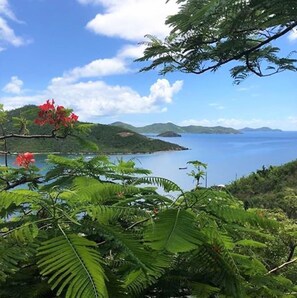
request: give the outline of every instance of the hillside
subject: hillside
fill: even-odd
[[[139,134],[123,128],[114,126],[98,124],[94,124],[89,135],[85,138],[89,141],[91,141],[98,145],[100,152],[108,154],[115,153],[148,153],[160,151],[177,150],[185,150],[186,148],[170,143],[159,140],[151,139]],[[92,152],[92,150],[85,148],[74,137],[69,137],[64,140],[44,139],[40,140],[34,139],[27,140],[17,139],[8,139],[7,141],[9,150],[12,152],[22,152],[26,151],[37,152],[60,152],[64,153],[79,152]],[[36,106],[27,106],[7,112],[8,113],[8,121],[5,129],[10,132],[17,132],[12,123],[12,117],[19,117],[20,115],[32,121],[28,126],[30,134],[45,134],[50,132],[50,127],[46,126],[41,127],[34,124],[33,121],[36,117],[38,109]]]
[[[246,207],[253,207],[269,209],[280,209],[287,213],[288,217],[297,219],[297,160],[278,166],[271,166],[268,168],[263,167],[263,168],[253,173],[234,182],[227,186],[228,191],[233,195],[245,202]]]
[[[185,126],[179,126],[174,124],[170,122],[166,123],[156,123],[140,127],[136,127],[126,123],[120,122],[115,122],[109,125],[115,126],[129,129],[138,133],[146,134],[151,133],[158,134],[170,131],[177,133],[181,133],[212,134],[237,134],[241,133],[241,132],[232,128],[218,126],[214,127],[194,126],[195,125]]]
[[[239,129],[239,131],[244,132],[258,132],[256,131],[261,132],[280,132],[283,130],[277,129],[273,129],[268,127],[264,127],[256,128],[244,127],[246,128]]]
[[[158,134],[157,136],[160,137],[181,137],[181,135],[176,133],[172,131],[166,131],[166,132]]]

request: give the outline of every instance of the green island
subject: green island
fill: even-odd
[[[90,142],[97,146],[86,147],[77,139],[70,136],[65,139],[30,139],[25,142],[20,139],[9,139],[7,142],[11,152],[23,152],[27,151],[39,153],[59,152],[60,153],[89,153],[100,152],[106,154],[117,154],[121,153],[125,154],[132,153],[151,153],[159,151],[187,150],[187,148],[171,143],[156,139],[152,139],[130,130],[126,128],[117,127],[108,125],[88,123],[90,128],[87,137],[84,138],[84,141]],[[26,106],[24,107],[9,111],[7,114],[7,122],[6,126],[8,130],[17,133],[20,129],[14,127],[12,119],[22,117],[27,119],[26,129],[32,134],[45,134],[50,132],[50,128],[48,125],[40,126],[34,125],[33,121],[35,118],[38,111],[38,106]]]
[[[170,122],[166,123],[156,123],[148,125],[141,127],[136,127],[132,125],[126,123],[120,122],[115,122],[110,125],[124,128],[133,131],[140,133],[149,134],[151,133],[156,134],[164,133],[168,131],[171,131],[178,134],[183,133],[207,134],[237,134],[241,133],[240,131],[232,128],[217,126],[211,127],[197,126],[193,125],[185,126],[179,126],[175,124]]]

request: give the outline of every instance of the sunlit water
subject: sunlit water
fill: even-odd
[[[207,184],[209,186],[217,184],[225,184],[259,169],[263,166],[278,165],[297,159],[297,132],[252,132],[236,135],[183,134],[182,137],[172,138],[160,138],[160,139],[181,145],[191,150],[181,151],[162,152],[151,154],[145,154],[123,155],[124,160],[134,159],[138,166],[151,170],[154,176],[158,176],[167,178],[175,182],[185,189],[189,189],[193,188],[194,184],[193,178],[186,174],[192,170],[192,166],[186,163],[191,160],[198,160],[207,163],[207,179],[202,181],[203,185]],[[44,162],[46,156],[40,155],[36,157],[37,165],[45,170],[49,167]],[[111,156],[112,161],[121,156]],[[188,169],[179,169],[186,167]]]

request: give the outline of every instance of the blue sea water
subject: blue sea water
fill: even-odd
[[[162,152],[151,154],[131,155],[125,156],[125,159],[134,158],[137,163],[143,167],[152,170],[154,175],[169,178],[185,189],[190,189],[194,187],[194,179],[186,174],[194,168],[186,162],[193,160],[198,160],[207,164],[207,178],[201,183],[208,186],[220,184],[226,184],[259,169],[263,166],[278,165],[297,159],[297,132],[249,132],[241,134],[183,134],[182,137],[170,138],[159,138],[165,141],[169,141],[189,148],[189,150],[183,151]],[[179,169],[187,166],[187,169]]]
[[[226,184],[265,166],[278,165],[297,159],[297,132],[249,132],[241,134],[183,134],[182,137],[170,138],[160,138],[160,139],[181,145],[190,149],[189,150],[181,151],[160,152],[151,154],[136,154],[111,156],[112,161],[122,156],[125,160],[132,159],[136,162],[137,166],[149,169],[153,172],[153,175],[167,178],[177,183],[184,189],[188,190],[194,187],[194,179],[186,174],[194,168],[186,162],[193,160],[198,160],[207,164],[207,178],[201,183],[208,186],[220,184]],[[46,170],[49,166],[44,163],[45,156],[41,155],[35,157],[38,166]],[[186,167],[188,169],[179,169]],[[150,137],[156,138],[151,135]]]

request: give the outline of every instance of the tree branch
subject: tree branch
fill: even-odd
[[[281,31],[261,42],[257,45],[241,52],[225,60],[222,60],[217,63],[212,65],[208,67],[197,71],[193,70],[191,70],[192,73],[197,74],[201,74],[215,69],[234,60],[237,60],[245,56],[247,56],[251,53],[259,49],[265,45],[270,43],[271,41],[275,40],[284,35],[290,31],[297,26],[297,20],[283,30]],[[182,63],[175,61],[179,66],[183,66]]]
[[[273,268],[273,269],[266,273],[266,275],[273,273],[281,269],[286,266],[291,264],[297,261],[297,258],[295,258],[291,260],[284,263],[277,267]]]
[[[44,135],[29,135],[15,134],[13,133],[0,136],[0,140],[11,138],[15,138],[30,139],[42,139],[53,138],[64,139],[69,135],[60,136],[55,133],[57,131],[53,131],[52,134]]]
[[[23,184],[31,182],[40,183],[42,182],[39,179],[43,177],[41,176],[37,177],[31,178],[24,177],[18,180],[13,183],[8,183],[9,182],[3,179],[1,179],[7,182],[7,184],[8,185],[1,190],[8,190],[16,187]]]

